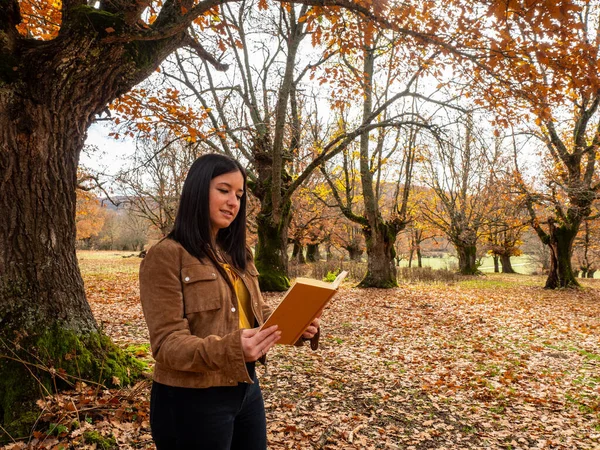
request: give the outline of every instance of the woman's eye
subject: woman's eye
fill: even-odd
[[[224,194],[227,194],[228,192],[227,190],[223,189],[218,189],[218,191]]]

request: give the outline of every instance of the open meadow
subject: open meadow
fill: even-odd
[[[542,276],[488,274],[447,283],[410,283],[393,290],[357,289],[348,281],[324,313],[320,350],[278,347],[269,354],[267,367],[258,368],[267,410],[269,449],[600,449],[600,280],[583,280],[583,290],[544,291]],[[49,399],[42,420],[65,427],[48,434],[38,433],[32,443],[44,448],[122,448],[152,448],[148,414],[149,380],[143,380],[132,389],[106,390],[80,384],[78,391]],[[80,252],[79,257],[87,292],[96,318],[117,344],[150,363],[148,338],[138,296],[137,273],[140,259],[125,252]],[[269,293],[265,298],[274,306],[282,295]]]

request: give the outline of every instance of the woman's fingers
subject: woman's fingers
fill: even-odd
[[[277,331],[277,325],[265,329],[258,332],[259,328],[242,330],[242,347],[246,361],[248,362],[255,361],[265,355],[270,349],[279,339],[281,335],[281,331]]]
[[[316,335],[318,328],[320,324],[320,320],[319,318],[315,318],[309,326],[304,332],[302,336],[304,337],[302,338],[310,339]]]

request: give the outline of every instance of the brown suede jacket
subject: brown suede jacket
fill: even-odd
[[[237,300],[229,284],[209,259],[199,260],[191,255],[176,241],[166,238],[155,245],[149,250],[140,267],[140,294],[144,315],[149,329],[152,352],[156,362],[153,377],[155,381],[171,386],[199,388],[236,385],[240,382],[252,383],[247,370],[242,349]],[[253,263],[249,263],[245,273],[239,273],[250,294],[253,313],[260,326],[272,312],[265,303],[259,289],[257,270]]]

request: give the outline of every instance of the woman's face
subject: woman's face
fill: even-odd
[[[239,211],[241,198],[244,194],[244,180],[241,172],[237,171],[220,175],[212,179],[210,184],[209,201],[209,206],[211,227],[214,238],[220,229],[226,228],[233,222]]]

